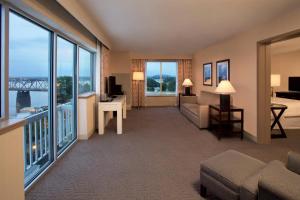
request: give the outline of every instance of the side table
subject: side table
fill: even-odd
[[[271,111],[274,117],[274,120],[271,126],[271,131],[273,130],[276,124],[277,124],[280,130],[281,134],[271,134],[271,138],[287,138],[286,134],[280,122],[280,119],[283,114],[288,107],[286,105],[280,104],[271,104]],[[278,110],[279,112],[278,114],[274,111]]]
[[[228,134],[228,132],[234,133],[238,133],[240,134],[240,138],[243,139],[244,129],[244,110],[235,106],[231,106],[229,111],[224,111],[220,109],[220,105],[209,105],[209,129],[217,132],[217,136],[219,140],[220,140],[223,135]],[[238,115],[234,113],[239,113],[239,117]],[[238,126],[234,125],[236,124],[240,125]]]

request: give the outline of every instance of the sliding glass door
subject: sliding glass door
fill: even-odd
[[[31,183],[45,171],[77,138],[77,83],[78,85],[77,69],[80,63],[80,93],[89,92],[93,90],[93,53],[82,48],[77,44],[65,38],[57,35],[62,35],[51,30],[45,25],[40,24],[10,9],[7,15],[9,23],[9,30],[4,32],[8,35],[8,55],[8,95],[8,103],[9,118],[16,119],[25,119],[26,123],[24,127],[24,178],[25,188],[30,187]],[[3,74],[1,74],[1,82]]]
[[[56,146],[58,155],[68,146],[76,139],[76,130],[75,126],[76,112],[76,79],[75,75],[77,63],[76,58],[76,45],[61,37],[57,37],[56,74]]]
[[[26,118],[26,123],[24,130],[24,161],[25,187],[53,161],[53,145],[51,123],[51,77],[50,75],[52,54],[51,53],[51,43],[53,35],[50,31],[11,11],[9,14],[9,99],[9,114],[10,118]]]

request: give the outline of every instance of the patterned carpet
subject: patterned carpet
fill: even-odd
[[[199,200],[199,171],[201,161],[228,149],[235,149],[267,162],[274,159],[285,161],[287,152],[292,149],[300,153],[300,133],[288,133],[288,139],[281,139],[273,140],[271,145],[258,145],[246,140],[242,141],[238,138],[225,138],[219,141],[208,130],[199,130],[184,117],[179,112],[177,108],[148,108],[129,112],[128,117],[124,122],[124,135],[116,135],[115,130],[116,120],[111,121],[103,137],[96,134],[88,141],[80,141],[61,159],[55,165],[44,177],[27,192],[25,200],[154,200]]]

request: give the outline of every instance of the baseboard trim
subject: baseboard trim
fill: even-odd
[[[257,143],[257,137],[253,135],[248,132],[244,131],[244,138],[256,143]]]
[[[87,135],[78,135],[78,140],[87,140],[95,133],[95,129],[94,128],[93,132],[92,132]]]

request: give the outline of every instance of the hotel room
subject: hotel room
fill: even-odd
[[[0,199],[7,200],[86,200],[183,200],[202,199],[247,200],[300,200],[300,0],[294,0],[150,0],[0,0],[0,95]]]
[[[283,113],[280,122],[282,123],[283,129],[288,130],[293,129],[300,130],[300,66],[299,68],[300,60],[300,50],[299,45],[300,39],[298,38],[288,40],[272,44],[271,47],[271,86],[273,89],[273,95],[271,99],[271,104],[279,104],[287,106],[287,108]],[[278,125],[275,127],[279,128]]]

